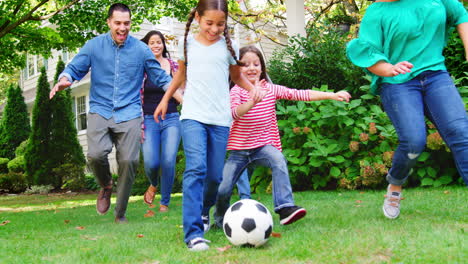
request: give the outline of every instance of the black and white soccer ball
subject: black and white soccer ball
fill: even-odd
[[[233,245],[240,246],[245,246],[258,247],[266,243],[272,232],[273,226],[273,220],[271,214],[265,206],[257,201],[250,199],[243,199],[231,205],[225,213],[223,223],[223,229],[226,236]]]

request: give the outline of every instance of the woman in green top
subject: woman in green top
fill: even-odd
[[[386,177],[389,184],[383,207],[385,216],[392,219],[398,217],[400,210],[401,190],[419,156],[425,148],[426,139],[425,116],[432,121],[451,150],[459,173],[468,186],[468,119],[463,101],[445,67],[442,52],[449,34],[451,27],[456,27],[463,41],[466,55],[468,54],[468,14],[463,5],[456,0],[380,0],[369,6],[362,21],[358,38],[348,43],[347,54],[350,60],[358,66],[365,68],[372,77],[371,92],[380,95],[384,109],[394,126],[399,137],[399,145],[394,154],[392,167]]]

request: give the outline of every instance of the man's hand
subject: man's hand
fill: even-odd
[[[72,85],[72,83],[68,81],[68,78],[64,77],[62,77],[56,85],[55,83],[55,85],[50,92],[49,97],[49,99],[52,99],[56,93],[56,92],[61,91],[68,87]]]

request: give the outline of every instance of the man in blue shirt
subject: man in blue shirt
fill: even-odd
[[[115,223],[127,223],[125,214],[131,190],[139,162],[141,123],[141,111],[140,90],[145,73],[154,84],[166,90],[170,83],[171,79],[161,67],[146,44],[129,35],[131,24],[131,12],[127,5],[116,3],[109,8],[107,22],[110,29],[108,33],[96,37],[88,41],[60,75],[59,81],[50,92],[50,99],[57,92],[69,87],[73,81],[82,79],[91,69],[90,106],[87,131],[88,149],[88,162],[97,180],[102,187],[97,198],[96,209],[99,214],[104,214],[109,210],[113,184],[108,159],[108,155],[115,143],[119,177],[117,189],[117,200],[115,210]]]

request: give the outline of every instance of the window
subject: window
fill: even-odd
[[[76,54],[76,52],[74,51],[62,51],[62,59],[65,63],[66,64],[71,61]]]
[[[23,75],[24,79],[28,79],[40,74],[41,68],[41,67],[45,66],[47,71],[48,64],[48,60],[42,57],[41,56],[28,54],[27,57],[26,67],[24,70]]]
[[[87,129],[87,120],[86,101],[86,96],[79,96],[81,97],[76,97],[76,104],[75,102],[76,109],[74,106],[75,113],[77,130],[79,131]]]

